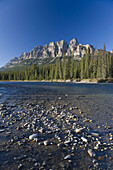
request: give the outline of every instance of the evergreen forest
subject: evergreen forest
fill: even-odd
[[[29,67],[26,66],[25,70],[23,71],[14,71],[0,72],[0,80],[6,81],[11,80],[51,80],[49,81],[58,80],[73,80],[92,79],[98,79],[96,80],[102,79],[113,78],[113,54],[109,52],[106,51],[106,48],[104,44],[104,49],[102,50],[98,50],[98,52],[97,53],[95,48],[95,52],[91,54],[90,51],[90,49],[88,48],[85,55],[84,56],[80,61],[76,62],[75,61],[73,55],[71,56],[73,57],[69,57],[64,54],[63,57],[57,57],[57,60],[55,64],[43,65],[33,65]]]

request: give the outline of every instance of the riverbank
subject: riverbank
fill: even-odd
[[[113,153],[112,151],[113,147],[112,142],[113,128],[112,121],[113,115],[112,110],[113,112],[113,85],[102,85],[88,84],[80,84],[79,86],[75,83],[34,83],[0,83],[0,93],[2,92],[0,107],[0,141],[1,139],[0,148],[0,169],[8,169],[12,170],[19,169],[54,169],[52,170],[62,169],[113,169],[113,161],[112,163]]]
[[[0,82],[56,82],[61,83],[59,82],[64,83],[62,82],[71,83],[69,82],[76,83],[87,83],[85,84],[92,83],[113,83],[113,78],[110,78],[106,79],[81,79],[83,80],[78,79],[70,80],[71,79],[65,80],[1,80]]]

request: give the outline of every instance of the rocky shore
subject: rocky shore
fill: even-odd
[[[71,83],[69,82],[74,83],[83,83],[87,84],[91,83],[89,84],[93,83],[91,84],[96,83],[113,83],[113,79],[86,79],[80,80],[76,79],[72,80],[70,79],[64,80],[58,79],[60,80],[12,80],[6,81],[8,80],[4,81],[0,81],[1,82],[56,82],[61,83],[65,82],[66,83]]]
[[[71,96],[70,93],[60,93],[59,91],[57,95],[56,91],[54,92],[46,91],[46,89],[41,89],[37,95],[35,89],[31,88],[27,95],[26,92],[29,89],[23,89],[22,94],[15,95],[15,91],[13,91],[13,95],[11,94],[7,96],[7,100],[1,103],[0,108],[0,151],[0,169],[55,169],[113,169],[112,153],[113,147],[113,139],[112,124],[102,124],[103,126],[99,123],[98,116],[92,115],[91,117],[91,112],[95,112],[95,108],[98,113],[98,107],[95,103],[95,99],[93,101],[88,99],[91,97],[81,95]],[[85,104],[83,110],[83,103],[85,99]],[[92,111],[90,109],[91,106]],[[94,108],[93,110],[92,105]]]

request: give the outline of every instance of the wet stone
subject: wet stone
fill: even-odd
[[[50,142],[46,140],[46,141],[43,142],[45,146],[46,146],[50,144]]]
[[[20,169],[24,166],[22,164],[19,164],[18,169]]]
[[[71,155],[68,155],[64,157],[64,160],[70,160],[71,159]]]
[[[80,133],[85,129],[83,128],[76,128],[75,131],[76,133]]]
[[[33,139],[38,137],[38,134],[33,134],[29,136],[29,140],[33,140]]]
[[[88,141],[85,137],[81,137],[82,141],[87,143]]]
[[[91,135],[97,137],[99,137],[99,134],[97,133],[92,132]]]
[[[95,152],[91,149],[88,149],[88,153],[91,158],[92,156],[92,158],[96,156]]]
[[[98,160],[103,161],[104,161],[105,157],[103,156],[98,156]]]
[[[99,169],[101,166],[103,169],[108,166],[106,163],[108,159],[112,161],[112,156],[109,156],[113,148],[112,138],[113,139],[112,129],[108,128],[112,124],[106,124],[106,128],[99,123],[99,120],[95,121],[94,118],[95,114],[92,116],[90,112],[92,108],[87,107],[87,102],[82,95],[78,97],[74,96],[71,101],[71,95],[66,95],[63,92],[58,95],[56,93],[56,89],[54,95],[51,95],[51,89],[47,94],[44,90],[43,95],[40,92],[41,88],[38,92],[28,95],[31,89],[27,89],[25,94],[23,94],[16,98],[14,106],[7,106],[7,104],[2,104],[0,107],[0,113],[3,118],[1,118],[0,127],[0,134],[4,141],[1,145],[0,153],[1,163],[4,156],[7,157],[8,162],[9,169],[11,169],[11,161],[12,161],[15,169],[33,169],[87,169],[89,164],[91,169]],[[12,153],[14,160],[9,159]],[[84,102],[84,108],[81,107]],[[3,162],[5,168],[7,164],[5,165]],[[90,100],[88,102],[93,102]],[[101,127],[98,129],[99,125]],[[101,131],[103,132],[101,135]]]

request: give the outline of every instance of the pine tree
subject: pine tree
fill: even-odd
[[[68,79],[67,78],[67,63],[65,62],[64,66],[63,79],[64,80]]]
[[[50,79],[53,80],[54,78],[54,68],[53,63],[50,67]]]
[[[36,66],[35,68],[35,80],[39,79],[38,78],[38,70]]]
[[[106,52],[106,47],[104,42],[104,48],[102,52],[102,79],[105,79],[107,75],[107,65]]]
[[[98,55],[97,66],[97,76],[96,77],[98,78],[102,78],[102,55],[101,57],[102,54],[101,49]]]
[[[45,67],[45,80],[49,80],[49,72],[48,67]]]
[[[107,54],[107,69],[106,67],[107,71],[107,77],[110,77],[110,65],[111,61],[110,63],[110,57],[108,51]]]
[[[28,72],[28,67],[25,67],[25,79],[28,80],[29,79]]]
[[[80,78],[80,74],[81,70],[80,68],[80,64],[76,64],[76,67],[74,69],[74,79],[76,79]]]
[[[55,79],[61,79],[62,77],[61,66],[60,57],[57,57],[57,59],[55,71]]]
[[[110,53],[109,58],[109,77],[112,77],[112,66],[113,68],[112,61],[112,57]]]
[[[84,69],[85,73],[85,78],[89,78],[89,70],[90,56],[90,48],[88,47],[85,59],[85,71]]]
[[[74,75],[74,63],[73,59],[74,57],[74,53],[72,53],[71,63],[70,70],[70,78],[72,79]]]
[[[66,62],[66,71],[67,79],[68,79],[72,78],[70,76],[71,64],[71,58],[69,57],[67,57]]]
[[[84,79],[84,58],[85,58],[84,56],[81,60],[80,65],[81,70],[80,75],[81,79]]]
[[[65,53],[63,53],[62,66],[62,76],[63,80],[66,80],[66,58]]]
[[[95,59],[93,63],[92,76],[92,78],[97,78],[97,59]]]

